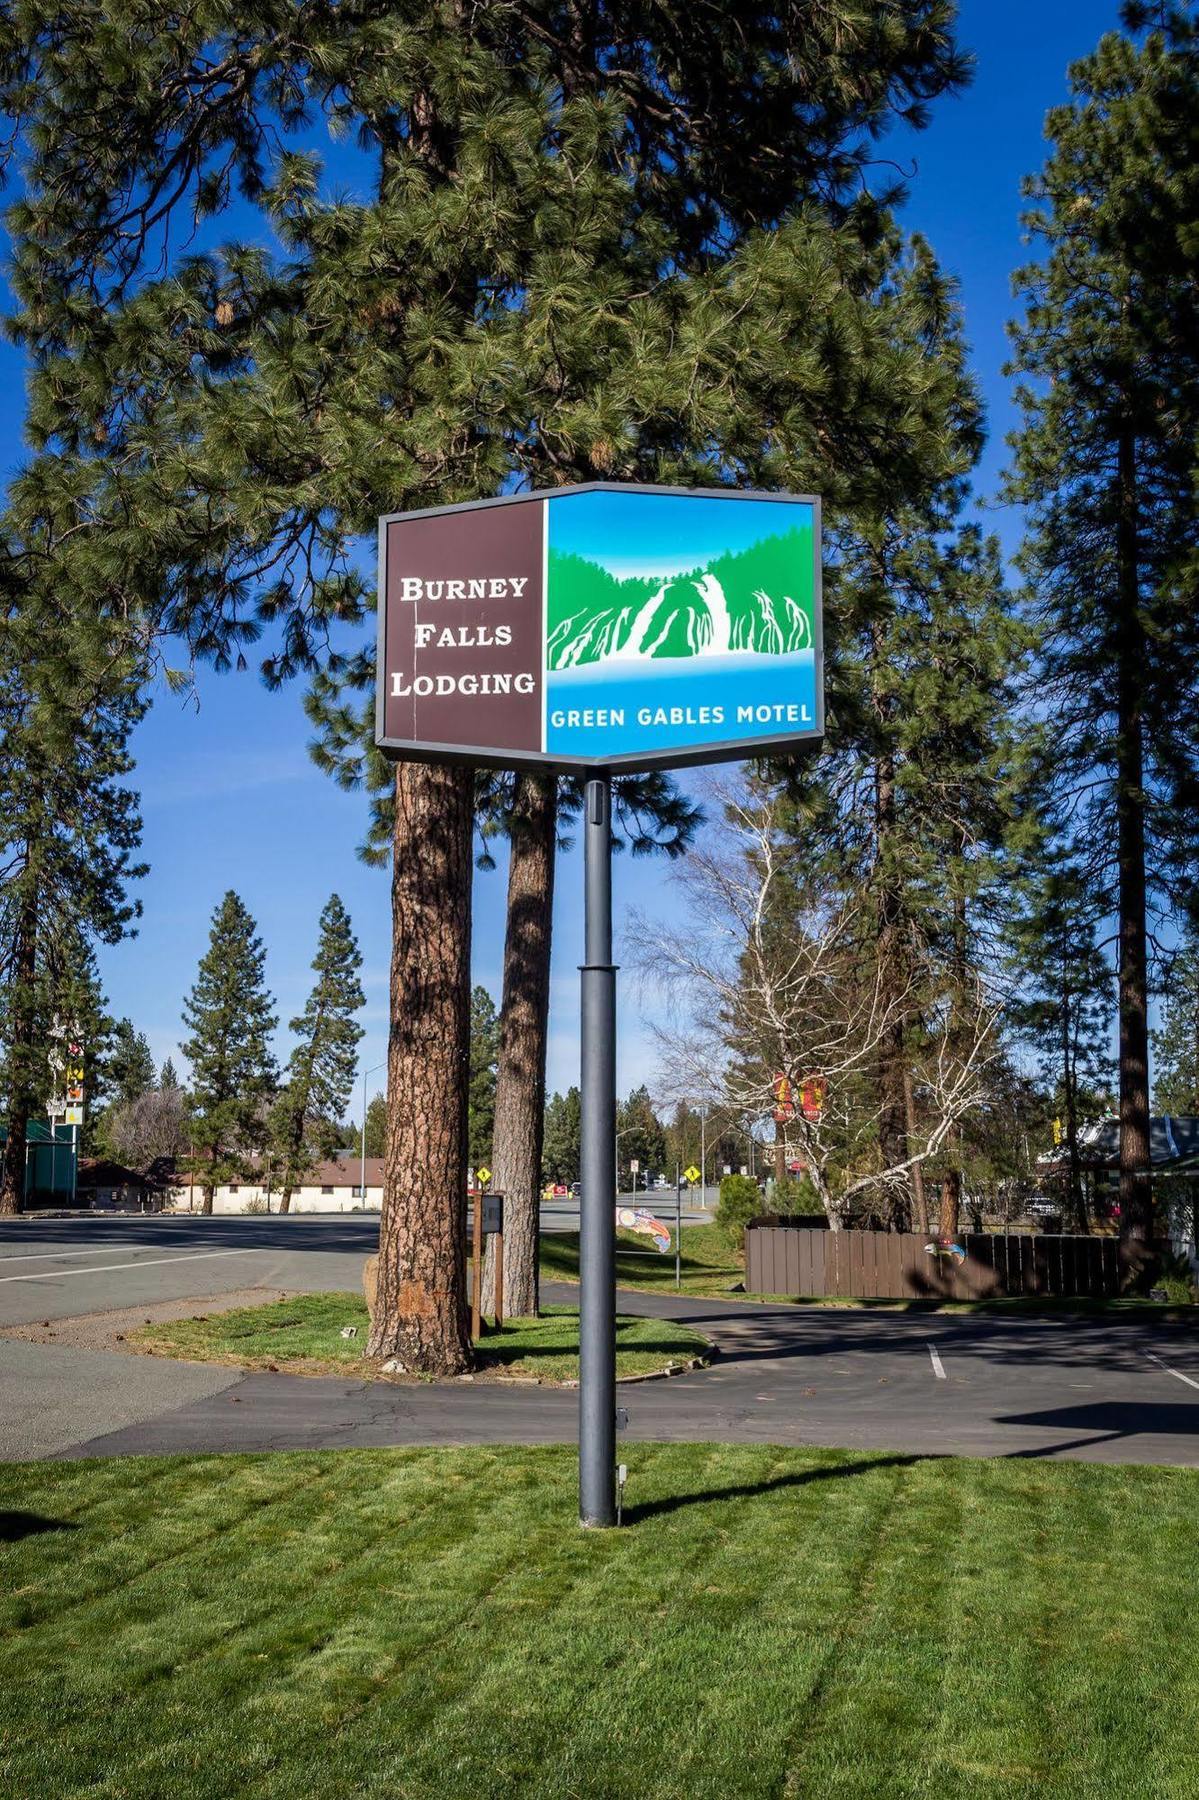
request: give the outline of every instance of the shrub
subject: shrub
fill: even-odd
[[[746,1225],[762,1208],[761,1194],[756,1181],[746,1176],[733,1174],[724,1177],[720,1184],[719,1200],[715,1215],[715,1225],[726,1242],[735,1249],[741,1249]]]
[[[807,1175],[797,1177],[788,1175],[775,1183],[772,1195],[772,1208],[776,1213],[791,1215],[823,1214],[824,1208],[814,1184]]]
[[[1168,1252],[1163,1252],[1160,1257],[1156,1277],[1152,1285],[1165,1291],[1167,1300],[1173,1305],[1190,1305],[1196,1302],[1196,1283],[1188,1258]]]

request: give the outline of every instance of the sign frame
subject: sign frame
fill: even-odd
[[[786,491],[768,491],[727,486],[691,487],[660,484],[592,481],[382,515],[378,521],[375,734],[376,748],[389,760],[514,769],[529,768],[566,775],[584,773],[623,774],[645,770],[682,768],[775,755],[796,754],[821,744],[825,726],[822,560],[822,510],[820,497]],[[718,500],[734,505],[742,501],[806,505],[812,509],[814,562],[812,602],[812,642],[814,681],[814,721],[810,728],[633,754],[575,756],[543,750],[500,748],[387,737],[385,726],[388,531],[390,526],[406,522],[532,504],[596,493]],[[546,595],[542,592],[542,642],[544,648]]]

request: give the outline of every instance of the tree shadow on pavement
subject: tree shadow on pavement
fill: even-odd
[[[1193,1447],[1199,1444],[1199,1403],[1143,1402],[1096,1402],[995,1417],[995,1424],[1059,1431],[1071,1434],[1067,1441],[1007,1452],[1009,1458],[1037,1458],[1085,1449],[1095,1445],[1152,1436],[1177,1438],[1184,1445]]]
[[[678,1511],[689,1506],[731,1500],[748,1499],[772,1493],[804,1487],[813,1483],[870,1474],[883,1469],[910,1467],[939,1459],[926,1455],[879,1455],[863,1462],[824,1465],[755,1482],[664,1496],[660,1499],[627,1505],[623,1509],[623,1520],[630,1525]]]

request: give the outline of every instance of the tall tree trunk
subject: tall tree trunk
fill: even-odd
[[[1076,1229],[1084,1233],[1089,1228],[1083,1188],[1080,1150],[1078,1136],[1078,1105],[1073,1038],[1067,973],[1063,968],[1062,1020],[1063,1054],[1063,1091],[1065,1100],[1069,1198],[1068,1216]]]
[[[961,1191],[961,1174],[956,1167],[945,1172],[942,1178],[940,1201],[939,1235],[943,1239],[956,1240],[959,1230]]]
[[[876,952],[880,975],[880,990],[884,1004],[896,1010],[880,1039],[877,1074],[879,1101],[879,1140],[883,1169],[896,1168],[905,1163],[909,1154],[904,1086],[905,1067],[904,1022],[896,1003],[902,981],[901,902],[892,864],[895,823],[895,759],[884,753],[875,764],[875,842],[877,893],[877,925]],[[890,1189],[892,1213],[905,1214],[908,1204],[905,1180],[902,1194]],[[908,1221],[901,1216],[898,1221],[902,1225]]]
[[[1151,1235],[1152,1184],[1150,1173],[1148,1050],[1148,995],[1142,675],[1145,655],[1144,632],[1139,613],[1136,452],[1132,430],[1123,431],[1118,446],[1119,511],[1117,529],[1119,600],[1116,651],[1117,724],[1116,785],[1119,936],[1119,975],[1120,1235],[1126,1263],[1138,1268]]]
[[[504,1312],[506,1317],[537,1314],[539,1301],[539,1206],[543,1136],[553,897],[557,832],[557,785],[555,777],[519,775],[513,802],[499,1051],[492,1149],[492,1189],[504,1194]],[[495,1251],[489,1239],[484,1263],[483,1312],[495,1311]]]
[[[916,1230],[922,1234],[927,1234],[929,1229],[929,1218],[923,1166],[922,1162],[914,1162],[910,1172],[914,1205]],[[903,1070],[903,1087],[906,1128],[910,1155],[916,1133],[915,1103],[911,1068],[905,1058]]]
[[[16,1215],[24,1209],[28,1127],[36,1100],[30,1082],[35,1030],[34,991],[37,971],[36,958],[37,892],[30,878],[20,908],[12,968],[10,1021],[7,1062],[10,1088],[7,1115],[7,1137],[0,1160],[0,1215]]]
[[[388,1059],[389,1112],[375,1301],[367,1354],[397,1360],[409,1371],[436,1374],[458,1374],[470,1366],[465,1234],[469,1052],[470,898],[474,779],[468,769],[401,763],[396,772],[392,899],[391,1014]]]
[[[286,1147],[289,1157],[286,1167],[294,1169],[299,1166],[300,1153],[303,1146],[304,1121],[311,1092],[311,1083],[307,1082],[304,1091],[304,1106],[296,1111],[296,1123]],[[289,1214],[293,1189],[290,1180],[282,1187],[279,1210],[280,1214]],[[365,1204],[365,1188],[361,1197]]]
[[[30,1110],[15,1100],[9,1107],[7,1117],[7,1136],[0,1158],[0,1216],[16,1215],[23,1210],[25,1190],[26,1143]]]

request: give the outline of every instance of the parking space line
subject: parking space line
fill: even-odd
[[[96,1275],[183,1262],[249,1254],[265,1254],[276,1246],[193,1253],[169,1258],[145,1259],[130,1263],[78,1270],[62,1270],[39,1272],[18,1275],[0,1276],[0,1284],[41,1279],[59,1280],[74,1277]]]
[[[1195,1389],[1199,1390],[1199,1381],[1194,1379],[1169,1365],[1154,1353],[1146,1353],[1150,1361],[1156,1364],[1165,1372]]]
[[[933,1343],[929,1342],[927,1346],[935,1376],[942,1381],[946,1379],[945,1371],[939,1354]]]

